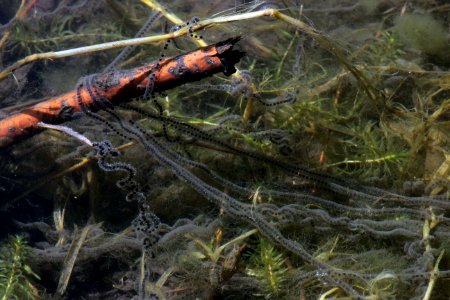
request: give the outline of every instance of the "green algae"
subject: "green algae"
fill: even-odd
[[[172,117],[210,132],[228,143],[250,152],[261,153],[295,165],[302,164],[309,168],[354,179],[364,186],[372,186],[421,196],[432,193],[448,196],[449,148],[448,94],[450,78],[443,63],[446,29],[436,20],[446,14],[425,1],[415,7],[437,9],[432,17],[408,13],[399,16],[401,6],[386,7],[374,1],[358,1],[366,11],[350,11],[336,0],[321,5],[306,1],[302,10],[294,1],[283,1],[283,11],[298,19],[311,21],[332,44],[319,45],[302,32],[280,22],[266,19],[240,22],[203,31],[201,36],[210,41],[218,40],[221,35],[243,34],[241,45],[248,55],[239,67],[250,71],[251,81],[238,84],[231,78],[217,77],[209,81],[182,87],[158,98],[164,116]],[[326,272],[309,265],[280,245],[262,238],[248,243],[240,241],[216,254],[221,242],[216,233],[221,230],[226,242],[240,236],[248,225],[229,220],[185,183],[180,183],[165,167],[156,167],[151,156],[145,155],[141,147],[124,150],[120,159],[137,167],[140,184],[145,188],[152,210],[169,225],[185,218],[193,218],[189,233],[181,233],[165,244],[155,256],[140,257],[135,248],[125,254],[114,242],[114,238],[102,233],[100,239],[93,238],[89,247],[108,245],[112,262],[99,262],[101,267],[111,263],[113,272],[102,277],[107,280],[121,278],[106,288],[96,281],[98,290],[111,291],[117,295],[136,293],[135,282],[142,282],[140,294],[147,284],[157,290],[159,297],[178,298],[228,296],[257,297],[316,298],[331,290],[337,298],[347,294],[326,282]],[[168,134],[171,145],[183,156],[206,164],[224,177],[252,188],[254,193],[242,196],[242,202],[251,204],[255,211],[266,208],[269,220],[283,229],[282,233],[301,244],[318,260],[327,262],[335,269],[350,272],[346,282],[369,297],[381,299],[421,296],[421,291],[408,284],[412,280],[401,277],[403,270],[411,269],[423,286],[428,282],[421,263],[413,257],[422,255],[418,236],[411,239],[393,234],[391,238],[380,238],[356,227],[332,226],[324,215],[314,217],[310,224],[301,222],[325,207],[315,203],[304,204],[293,220],[284,220],[271,210],[273,205],[287,208],[297,200],[262,193],[268,189],[323,196],[347,204],[355,200],[321,191],[317,186],[302,188],[303,180],[275,168],[206,143],[175,128],[164,129],[165,124],[157,119],[150,120],[125,109],[117,108],[124,120],[133,119],[138,125],[160,137]],[[114,186],[120,175],[101,172],[92,160],[88,168],[71,171],[72,175],[59,175],[56,188],[50,185],[37,193],[66,207],[66,229],[71,240],[72,224],[82,224],[89,218],[103,223],[105,231],[122,232],[136,214],[136,208],[123,200],[123,194]],[[108,16],[123,14],[123,18],[105,18],[112,23],[98,30],[104,34],[133,35],[132,29],[145,22],[144,6],[129,0],[130,6],[114,6],[98,9]],[[72,64],[46,65],[39,70],[39,80],[61,87],[62,75],[44,76],[48,72],[55,74],[80,71],[87,64],[97,73],[116,53],[105,53],[98,56],[74,58]],[[36,150],[30,158],[61,157],[56,167],[60,171],[68,170],[81,160],[93,157],[87,149],[72,150],[78,146],[61,136],[51,137],[47,134],[36,137],[33,141],[69,142],[68,149],[63,145],[51,147],[57,154]],[[168,7],[187,21],[195,14],[204,19],[223,11],[227,5],[232,10],[250,10],[256,3],[234,7],[234,3],[222,1],[215,10],[198,1],[188,1]],[[76,39],[65,38],[64,26],[55,28],[42,49],[33,48],[33,35],[19,36],[11,48],[18,53],[76,45]],[[378,230],[396,229],[392,222],[398,222],[420,235],[424,218],[400,213],[379,217],[383,223]],[[96,124],[80,120],[71,123],[91,138],[107,138],[119,146],[127,142]],[[145,54],[157,59],[160,50],[153,47],[141,47],[131,54],[134,59],[126,64],[137,65],[149,59]],[[69,35],[81,37],[102,22],[100,17],[84,27],[71,26]],[[166,54],[177,53],[196,47],[187,39],[177,39]],[[91,272],[77,274],[68,295],[79,295],[77,288],[84,285]],[[446,228],[445,221],[433,247],[437,251],[448,246],[448,237],[442,233]],[[248,90],[253,92],[254,104],[246,123],[240,119],[249,100]],[[158,109],[152,101],[136,104],[158,115]],[[221,277],[228,262],[234,259],[234,268],[229,277]],[[349,212],[330,211],[334,218],[345,218]],[[88,268],[90,259],[80,256],[80,268]],[[357,276],[368,273],[375,274],[366,282],[360,281]],[[343,49],[344,56],[334,57],[333,46]],[[439,287],[435,294],[448,295],[448,288]],[[248,247],[247,256],[241,259],[238,249]],[[197,170],[202,179],[212,184],[213,179]],[[99,42],[97,38],[86,36],[86,44]],[[126,245],[121,233],[117,235],[118,245]],[[170,27],[162,20],[155,31]],[[362,221],[377,221],[377,217],[365,216]],[[61,44],[51,44],[61,32]],[[136,271],[136,259],[146,272]],[[448,263],[447,254],[441,264],[443,271]],[[356,77],[347,66],[353,67],[361,77]],[[282,99],[292,99],[284,104],[273,105]],[[39,166],[28,163],[31,169],[39,170]],[[44,179],[55,180],[50,172]]]
[[[396,21],[395,30],[403,42],[410,47],[426,54],[437,57],[443,61],[449,62],[449,54],[450,48],[447,35],[448,35],[447,29],[438,21],[430,15],[406,14],[397,18]]]

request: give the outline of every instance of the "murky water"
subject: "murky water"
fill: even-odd
[[[219,1],[162,1],[4,0],[0,2],[0,240],[0,294],[3,299],[34,299],[56,297],[71,299],[407,299],[448,299],[448,287],[450,139],[449,6],[445,1]],[[134,38],[151,38],[126,48],[104,43]],[[101,44],[109,49],[81,48]],[[37,60],[34,53],[50,53]]]

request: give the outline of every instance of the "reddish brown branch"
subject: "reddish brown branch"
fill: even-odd
[[[76,89],[61,95],[36,104],[18,113],[13,114],[4,119],[0,120],[0,149],[7,147],[24,138],[29,136],[38,131],[38,123],[43,122],[53,124],[58,124],[67,120],[74,113],[83,111],[80,103],[88,109],[95,112],[98,108],[98,98],[106,100],[115,105],[121,102],[143,94],[150,80],[153,80],[153,91],[162,91],[190,82],[202,79],[216,73],[223,72],[226,76],[235,72],[234,64],[238,62],[244,53],[231,49],[240,38],[233,38],[174,57],[164,59],[160,62],[124,71],[115,70],[100,74],[93,75],[92,83],[89,89],[82,84]]]

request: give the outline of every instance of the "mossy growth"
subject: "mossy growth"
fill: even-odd
[[[256,252],[251,255],[249,260],[249,264],[246,271],[247,274],[256,278],[259,282],[261,293],[254,296],[261,296],[268,299],[282,298],[286,291],[285,286],[287,280],[288,270],[284,256],[281,252],[278,251],[272,243],[264,239],[260,239]]]
[[[10,236],[7,241],[7,242],[0,250],[0,300],[19,299],[38,299],[37,290],[30,281],[33,279],[40,279],[38,275],[32,271],[31,267],[27,263],[30,253],[30,249],[26,243],[25,239],[21,236]]]
[[[414,49],[424,53],[438,58],[447,62],[450,62],[449,56],[448,54],[450,49],[447,38],[447,31],[444,26],[431,16],[429,15],[405,14],[396,19],[396,24],[395,29],[402,41]]]

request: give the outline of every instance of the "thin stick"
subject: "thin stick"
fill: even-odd
[[[0,72],[0,82],[19,68],[29,63],[40,60],[61,58],[76,55],[85,54],[117,48],[154,42],[171,39],[210,27],[227,23],[252,19],[266,16],[275,18],[294,26],[307,34],[317,42],[325,49],[334,55],[357,79],[361,83],[364,90],[369,98],[374,103],[378,105],[383,98],[381,94],[371,85],[369,80],[345,58],[343,51],[334,42],[323,35],[312,27],[301,21],[284,14],[275,9],[266,9],[258,11],[245,13],[235,15],[212,18],[197,23],[191,27],[182,27],[176,31],[161,35],[139,38],[118,41],[76,48],[62,51],[34,54],[26,57],[18,61]]]
[[[76,131],[66,126],[49,124],[43,122],[39,122],[38,124],[37,122],[37,126],[42,128],[51,129],[62,132],[75,138],[81,142],[91,147],[93,147],[93,142],[87,138],[87,137]]]
[[[175,14],[171,12],[170,12],[163,6],[156,1],[154,0],[141,0],[141,2],[153,9],[160,12],[164,17],[173,23],[180,26],[184,24],[184,21],[181,19]],[[209,44],[201,38],[197,38],[193,38],[194,43],[195,43],[200,47],[204,47]]]
[[[234,66],[245,53],[231,49],[240,38],[233,38],[174,57],[164,59],[156,63],[124,71],[112,71],[87,77],[90,83],[84,82],[75,89],[64,94],[36,104],[20,112],[0,120],[0,149],[11,145],[20,140],[33,134],[39,126],[39,122],[54,124],[62,123],[73,118],[74,114],[89,110],[96,111],[106,104],[113,105],[141,95],[151,83],[154,91],[166,90],[185,83],[195,81],[223,71],[227,76],[235,72]]]
[[[117,41],[98,44],[54,52],[39,53],[26,56],[0,72],[0,81],[6,78],[19,68],[25,65],[36,61],[45,60],[50,60],[73,56],[77,55],[86,54],[134,45],[138,45],[162,41],[183,36],[189,33],[189,28],[187,27],[183,27],[176,31],[161,35],[137,38]],[[198,23],[190,28],[193,31],[197,31],[209,27],[221,24],[257,18],[265,16],[269,16],[278,18],[283,21],[290,23],[294,20],[296,21],[294,25],[299,27],[299,29],[305,31],[306,33],[318,35],[318,34],[313,28],[302,22],[286,16],[274,9],[268,9],[259,11],[229,16],[213,18],[198,22]]]
[[[439,264],[443,256],[445,251],[443,250],[442,250],[435,263],[433,270],[431,273],[429,283],[427,287],[427,289],[424,296],[422,300],[427,300],[431,299],[431,295],[434,287],[438,278],[440,277],[438,276],[439,270]]]

